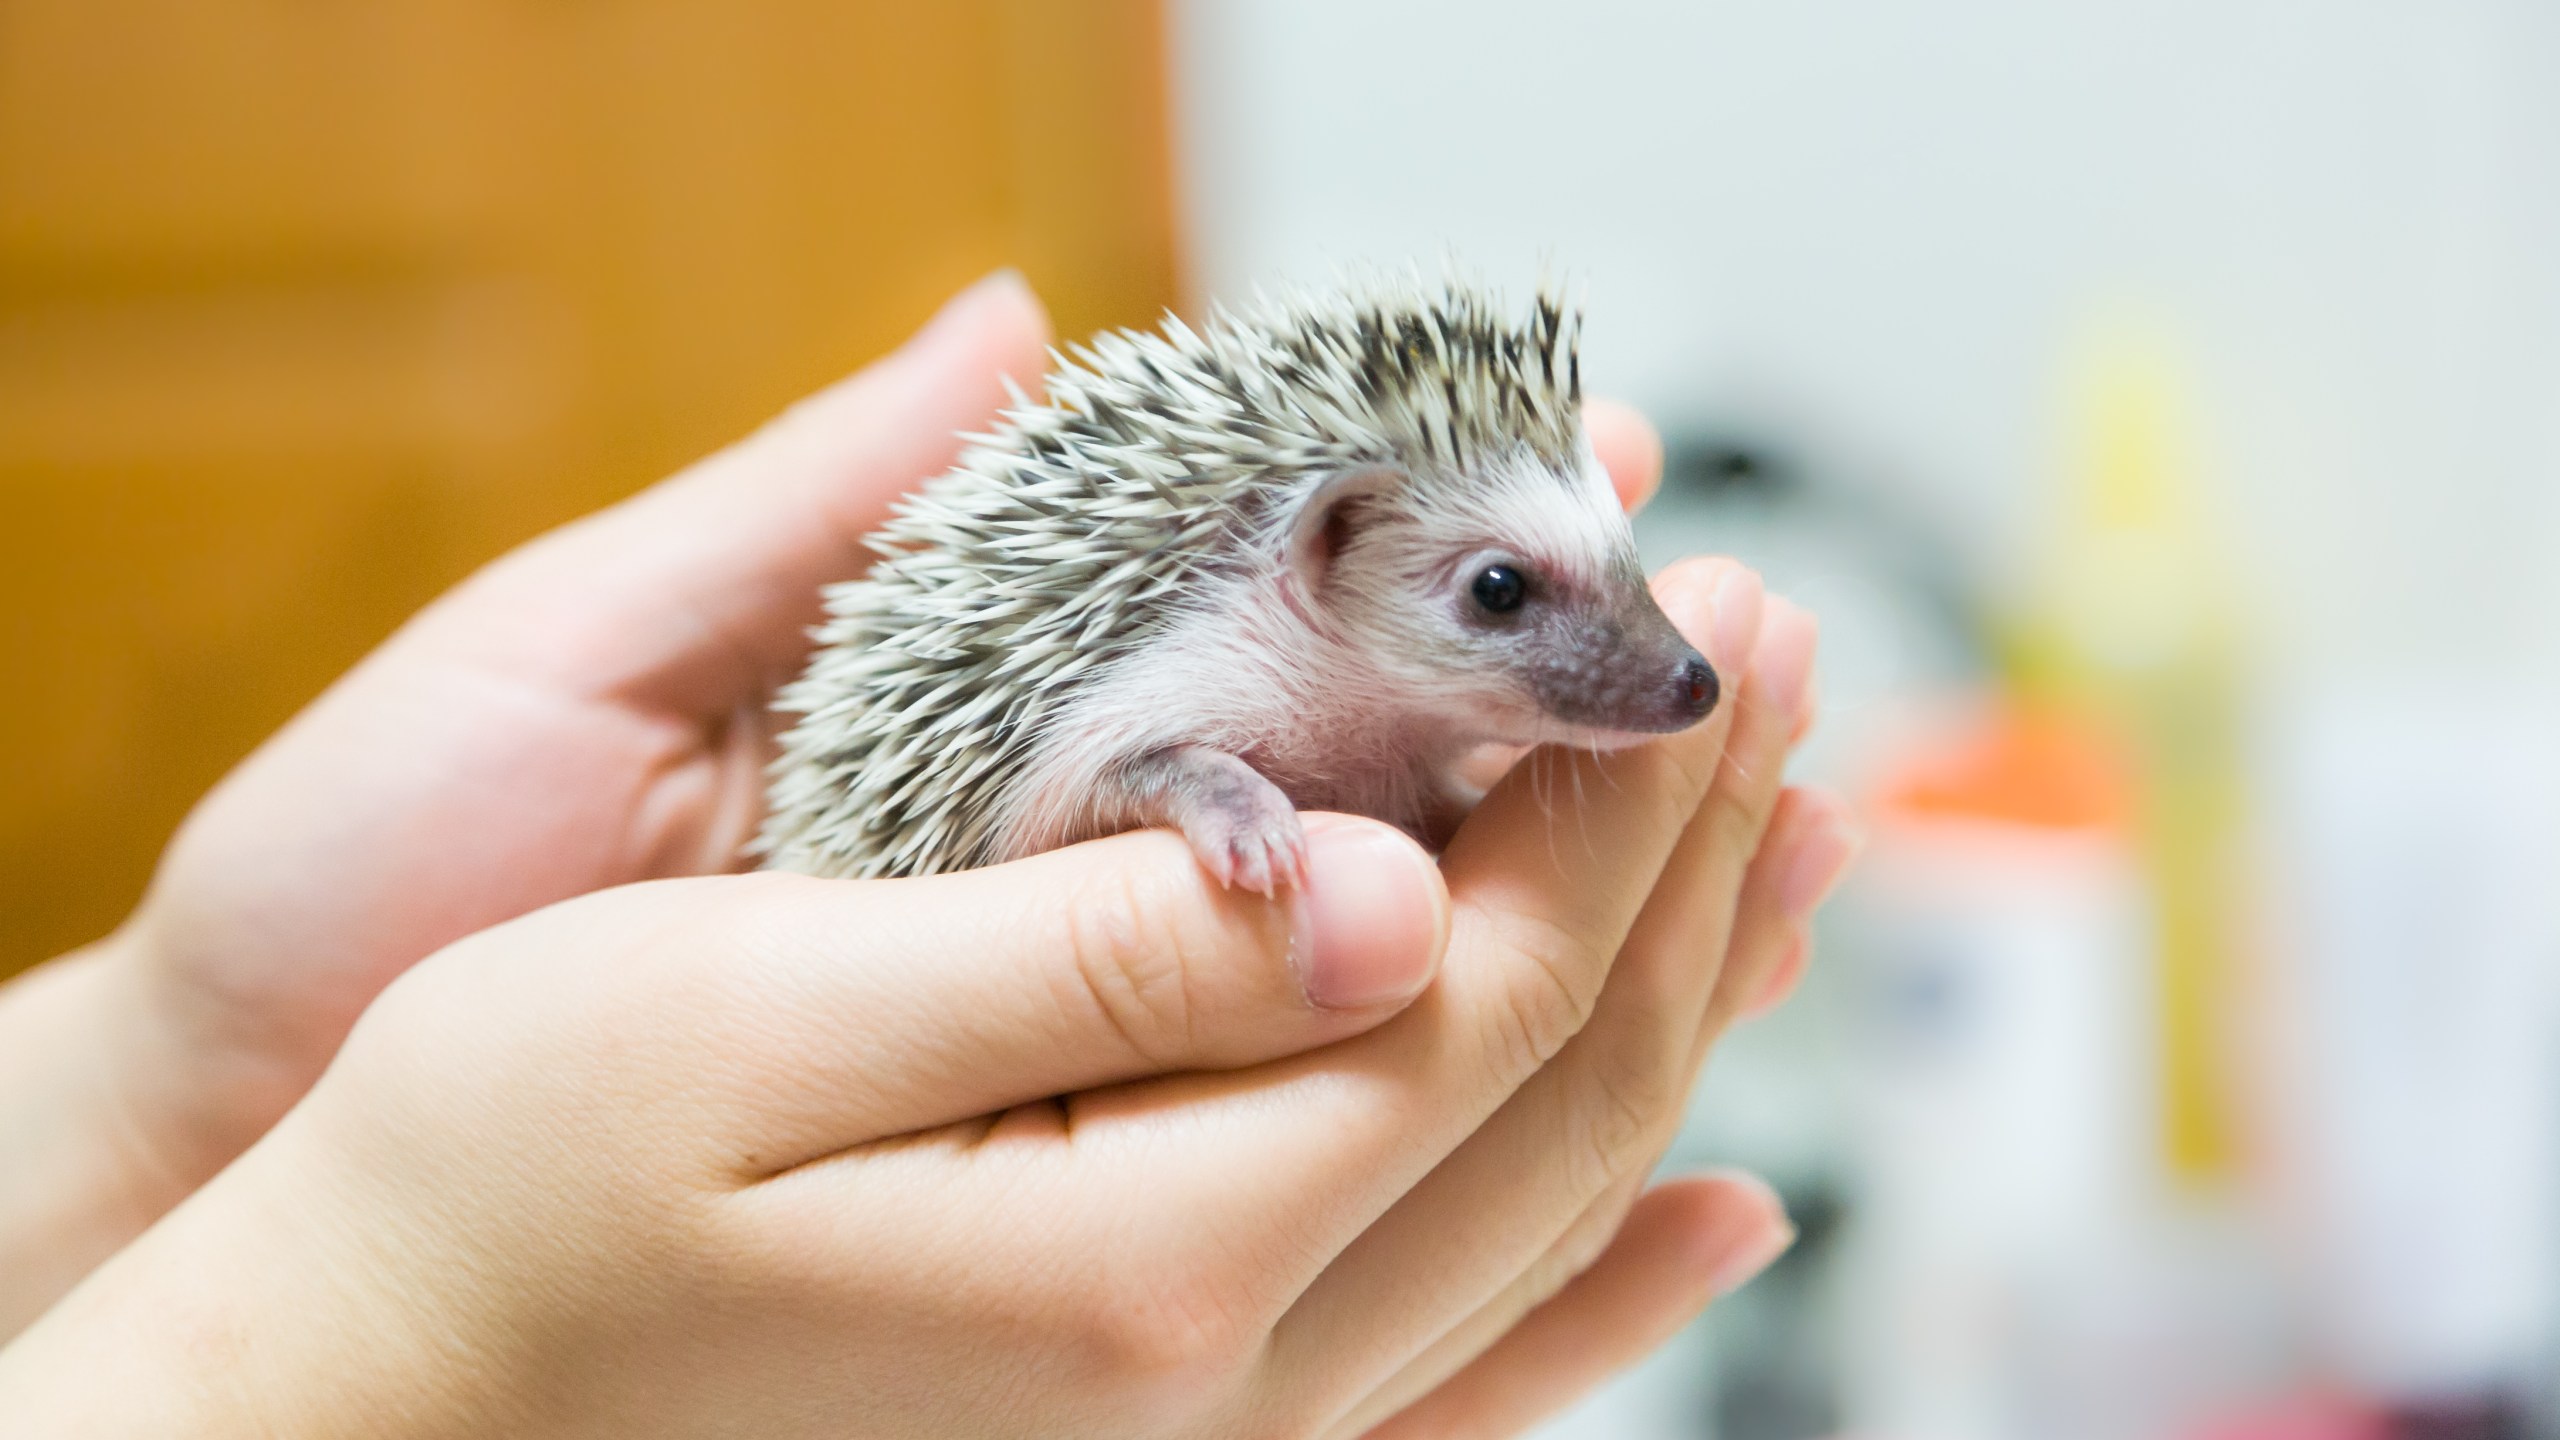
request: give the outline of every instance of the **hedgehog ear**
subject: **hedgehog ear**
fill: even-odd
[[[1360,499],[1382,492],[1401,478],[1398,472],[1385,465],[1364,465],[1338,472],[1319,481],[1305,496],[1290,523],[1287,548],[1289,597],[1311,618],[1326,575],[1357,524]]]

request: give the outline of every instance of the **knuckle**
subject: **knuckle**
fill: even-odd
[[[1095,1286],[1087,1346],[1102,1372],[1123,1383],[1151,1393],[1179,1410],[1192,1410],[1242,1381],[1260,1347],[1263,1330],[1211,1279],[1215,1266],[1177,1267],[1156,1263],[1117,1266],[1118,1275]]]
[[[1522,1275],[1505,1299],[1508,1311],[1515,1316],[1524,1315],[1551,1299],[1569,1283],[1594,1265],[1613,1239],[1624,1207],[1596,1206],[1576,1219],[1563,1236]]]
[[[1737,785],[1714,785],[1708,788],[1701,803],[1699,818],[1708,828],[1718,853],[1749,856],[1766,824],[1773,801],[1766,793],[1767,786],[1747,782]]]
[[[1694,733],[1664,742],[1657,746],[1661,761],[1668,769],[1671,781],[1670,793],[1684,797],[1695,797],[1711,793],[1728,751],[1731,732],[1729,725],[1702,726]]]
[[[1592,1158],[1597,1188],[1604,1188],[1651,1164],[1651,1154],[1666,1139],[1680,1111],[1681,1089],[1666,1046],[1641,1042],[1593,1047],[1591,1062],[1585,1069],[1577,1109],[1582,1118],[1582,1146]]]
[[[1173,1064],[1191,1052],[1199,1014],[1192,978],[1215,944],[1192,907],[1168,896],[1146,876],[1114,868],[1100,872],[1068,908],[1068,977],[1074,988],[1073,1002],[1099,1014],[1138,1060],[1150,1065]]]
[[[1336,1386],[1320,1385],[1302,1388],[1296,1393],[1273,1391],[1249,1397],[1231,1427],[1218,1432],[1240,1440],[1308,1440],[1344,1434],[1342,1412],[1352,1403],[1344,1399]]]
[[[1624,1203],[1611,1203],[1596,1207],[1578,1219],[1557,1244],[1544,1273],[1537,1276],[1531,1304],[1543,1303],[1575,1278],[1589,1270],[1613,1242],[1625,1212]]]
[[[1581,1031],[1594,1012],[1607,968],[1588,943],[1564,926],[1535,914],[1511,913],[1489,917],[1497,949],[1509,958],[1507,982],[1500,986],[1491,1034],[1495,1051],[1494,1062],[1504,1076],[1517,1078],[1539,1070]]]

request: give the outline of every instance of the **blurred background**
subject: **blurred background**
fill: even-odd
[[[1639,527],[1650,553],[1737,552],[1824,616],[1823,725],[1800,770],[1859,797],[1872,839],[1802,995],[1719,1051],[1674,1163],[1750,1165],[1781,1185],[1805,1233],[1791,1257],[1551,1433],[1575,1437],[2299,1440],[2560,1436],[2560,176],[2560,11],[2539,0],[1942,0],[1928,4],[1634,0],[970,0],[966,3],[0,0],[0,650],[19,700],[0,709],[0,972],[100,934],[133,902],[164,835],[204,787],[414,607],[509,543],[669,472],[891,344],[952,290],[998,263],[1024,267],[1070,335],[1364,262],[1460,260],[1523,291],[1545,269],[1583,287],[1593,387],[1643,403],[1670,438],[1670,477]]]

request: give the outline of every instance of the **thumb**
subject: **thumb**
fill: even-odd
[[[1241,1067],[1314,1048],[1376,1026],[1429,984],[1449,935],[1449,902],[1434,862],[1392,827],[1347,816],[1309,815],[1307,883],[1274,899],[1218,886],[1179,838],[1161,831],[1128,834],[982,870],[913,880],[850,882],[772,875],[723,882],[753,913],[732,915],[724,928],[755,943],[695,945],[704,962],[736,972],[682,993],[720,995],[744,1028],[698,1023],[691,1032],[711,1044],[724,1032],[750,1035],[754,1054],[702,1055],[692,1072],[731,1092],[732,1132],[767,1174],[870,1140],[1000,1111],[1021,1103],[1147,1075]]]
[[[1037,388],[1050,333],[1045,310],[1018,275],[1005,270],[960,293],[900,349],[800,403],[753,435],[616,505],[559,529],[507,555],[426,612],[427,631],[475,657],[686,713],[723,716],[795,671],[806,655],[823,585],[863,574],[871,559],[863,538],[885,520],[896,501],[951,465],[963,449],[962,433],[986,429],[1006,402],[1005,378]]]

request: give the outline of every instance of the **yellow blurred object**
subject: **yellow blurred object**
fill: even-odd
[[[2242,810],[2235,599],[2193,484],[2179,372],[2167,343],[2138,323],[2118,319],[2096,327],[2075,395],[2072,471],[2060,514],[2042,549],[2030,599],[2007,636],[2012,681],[2032,703],[2078,709],[2116,734],[2136,761],[2141,849],[2157,907],[2163,1132],[2171,1172],[2195,1181],[2226,1174],[2236,1157],[2234,1078],[2225,1035],[2235,994],[2233,851]]]
[[[637,0],[609,5],[410,0],[204,6],[165,0],[12,0],[0,9],[0,647],[12,695],[0,712],[0,974],[102,933],[131,905],[165,836],[203,788],[420,603],[511,543],[678,468],[892,345],[953,291],[999,264],[1023,267],[1068,335],[1150,319],[1176,298],[1159,1]]]

